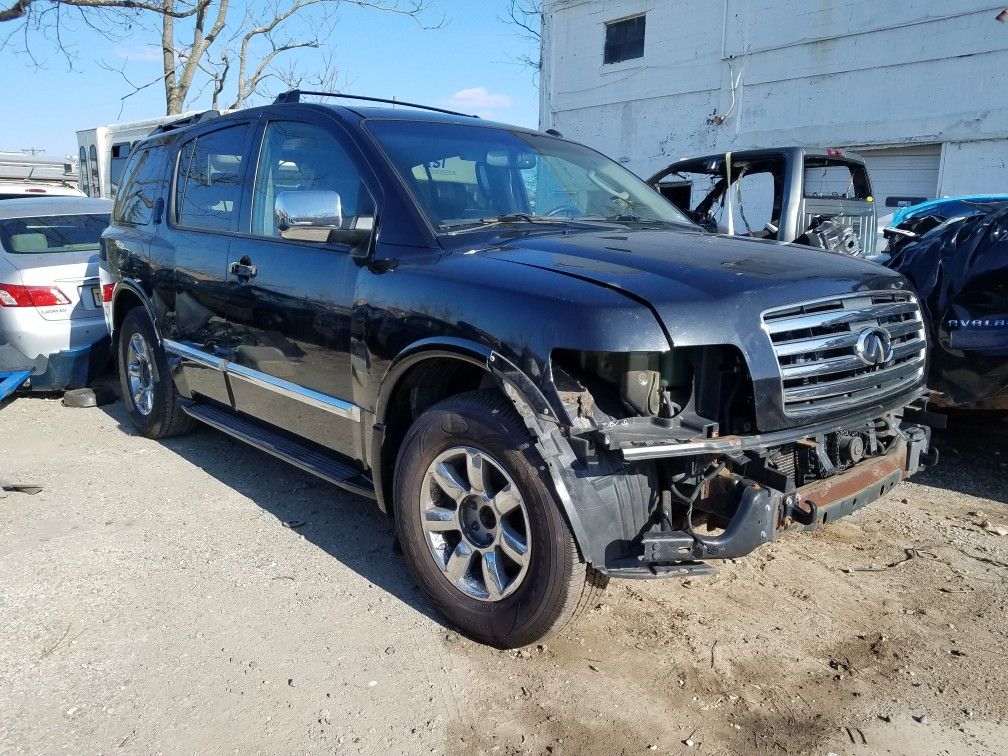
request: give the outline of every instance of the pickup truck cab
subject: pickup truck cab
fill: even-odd
[[[650,177],[647,181],[700,225],[713,232],[792,242],[872,259],[878,253],[877,213],[867,168],[863,159],[855,153],[834,148],[813,148],[793,146],[732,152],[678,160]]]
[[[788,529],[816,528],[872,502],[930,459],[924,381],[927,341],[916,298],[898,274],[850,257],[752,239],[729,239],[705,232],[630,172],[596,152],[558,136],[423,107],[303,103],[294,91],[272,105],[169,124],[134,147],[103,246],[111,281],[110,311],[124,395],[137,429],[154,439],[182,432],[201,421],[374,501],[393,519],[407,565],[422,591],[453,626],[479,641],[502,647],[523,646],[559,629],[588,605],[610,577],[644,578],[710,572],[717,560],[743,556]]]

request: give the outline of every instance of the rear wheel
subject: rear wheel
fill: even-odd
[[[545,475],[545,464],[532,446],[527,428],[507,400],[494,392],[476,392],[449,398],[421,414],[407,434],[396,467],[394,489],[397,532],[412,575],[433,605],[462,633],[475,640],[505,649],[527,645],[561,629],[589,604],[605,580],[580,560],[575,543]]]
[[[124,401],[129,408],[132,422],[140,433],[149,438],[161,438],[184,433],[192,429],[196,423],[181,409],[178,395],[168,368],[164,352],[158,343],[150,320],[144,308],[136,307],[127,314],[120,328],[118,337],[117,364]]]

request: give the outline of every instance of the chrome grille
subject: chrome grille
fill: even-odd
[[[763,313],[763,321],[776,355],[782,380],[784,410],[787,414],[848,408],[869,400],[887,397],[911,386],[922,376],[925,365],[926,337],[918,303],[911,293],[904,292],[868,292],[829,298],[771,310]],[[879,365],[870,365],[859,355],[858,344],[863,332],[882,328],[891,338],[892,356]]]

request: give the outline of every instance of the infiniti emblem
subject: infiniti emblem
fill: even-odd
[[[866,366],[880,366],[893,358],[892,337],[886,329],[876,327],[863,330],[859,335],[855,350],[858,357]]]

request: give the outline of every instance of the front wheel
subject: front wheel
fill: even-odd
[[[156,439],[184,433],[192,429],[196,423],[181,409],[178,395],[168,368],[164,352],[157,340],[152,323],[143,308],[137,307],[128,312],[120,328],[118,337],[117,364],[124,401],[129,409],[133,424],[142,435]]]
[[[532,446],[529,432],[507,399],[494,392],[475,392],[449,398],[424,412],[406,434],[396,468],[394,485],[396,528],[411,574],[433,605],[461,632],[474,640],[501,648],[525,646],[561,629],[587,606],[604,583],[603,578],[580,560],[570,531],[545,475],[545,464]]]

